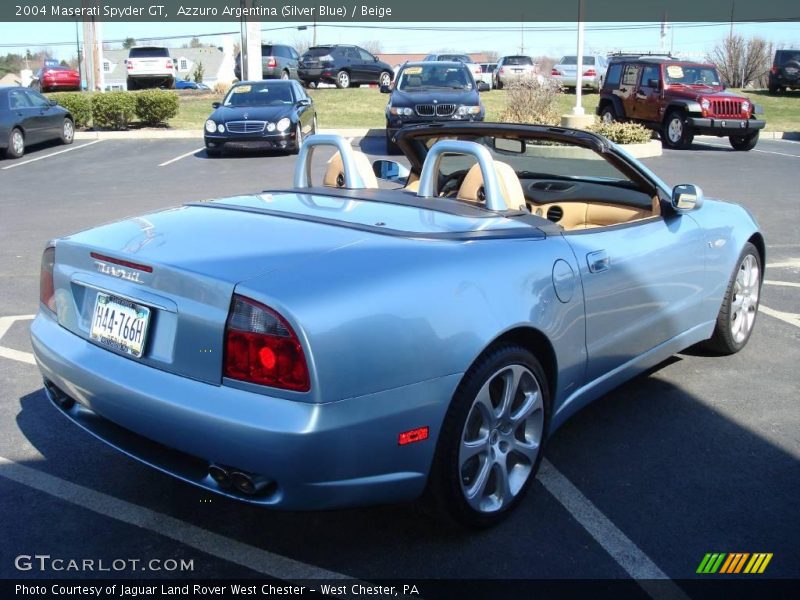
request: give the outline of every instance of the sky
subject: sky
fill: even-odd
[[[464,52],[495,50],[501,55],[521,53],[533,56],[547,55],[555,57],[576,52],[575,23],[548,23],[528,22],[523,25],[536,31],[520,32],[520,23],[381,23],[350,24],[333,28],[320,23],[317,32],[317,43],[363,43],[378,39],[383,52],[424,53],[445,49]],[[616,50],[641,51],[666,49],[682,56],[700,58],[730,32],[730,23],[681,23],[671,24],[665,37],[661,38],[659,24],[615,23],[586,23],[585,53],[603,53]],[[55,23],[5,23],[0,23],[0,55],[11,52],[22,53],[28,48],[34,51],[43,47],[51,49],[54,58],[68,59],[76,55],[76,24],[67,22]],[[238,32],[240,26],[236,21],[214,23],[167,22],[163,23],[104,23],[102,33],[104,40],[121,40],[127,37],[143,40],[150,36],[185,36],[179,39],[156,42],[160,45],[179,47],[195,35]],[[800,23],[778,23],[734,24],[734,32],[747,36],[762,36],[778,45],[800,47]],[[312,35],[310,23],[264,23],[262,27],[262,42],[297,44],[300,40],[311,43]],[[203,42],[222,45],[222,36],[201,37]],[[444,31],[410,30],[414,28],[435,27],[448,29]],[[488,30],[483,28],[506,27],[506,31]],[[299,25],[310,25],[306,31],[297,30]],[[237,42],[239,37],[237,33],[231,36]]]

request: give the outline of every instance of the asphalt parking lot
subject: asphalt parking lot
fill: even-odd
[[[0,577],[85,577],[94,573],[17,571],[13,558],[21,554],[48,554],[68,558],[194,559],[194,572],[167,575],[209,578],[263,576],[299,578],[339,575],[361,579],[488,578],[516,579],[691,578],[706,552],[773,552],[767,573],[773,578],[800,578],[800,433],[800,410],[797,403],[800,357],[800,213],[796,180],[800,164],[800,142],[762,140],[754,152],[732,152],[724,139],[699,138],[690,151],[670,151],[644,162],[669,184],[697,183],[707,195],[737,201],[752,210],[766,234],[768,255],[761,313],[747,349],[733,357],[717,358],[691,352],[681,354],[607,395],[574,417],[550,440],[543,472],[520,508],[498,528],[478,533],[456,531],[432,521],[408,505],[313,513],[271,512],[207,494],[131,461],[68,423],[47,402],[31,355],[27,328],[37,307],[39,260],[46,240],[112,220],[190,201],[290,186],[295,157],[249,152],[208,160],[198,140],[77,141],[72,147],[44,146],[16,161],[0,160],[0,512]],[[373,157],[384,154],[382,137],[353,141]],[[161,577],[164,571],[111,573],[115,576]]]

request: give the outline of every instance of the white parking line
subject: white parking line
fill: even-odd
[[[361,583],[345,575],[320,568],[255,547],[212,532],[162,513],[143,507],[68,481],[0,456],[0,476],[67,502],[102,515],[155,533],[217,558],[246,567],[261,574],[287,581],[316,579],[335,580],[348,580],[355,584]]]
[[[65,149],[45,155],[19,162],[16,162],[8,166],[2,167],[2,170],[6,170],[48,158],[61,154],[75,150],[87,147],[100,142],[104,140],[98,138],[97,140]]]
[[[760,312],[800,328],[800,315],[792,313],[780,311],[767,307],[760,303],[758,311]]]
[[[774,280],[764,280],[763,283],[766,284],[778,286],[792,287],[796,287],[800,288],[800,283],[782,281]]]
[[[766,268],[800,268],[800,259],[793,258],[782,262],[768,263]]]
[[[800,155],[771,151],[767,150],[763,150],[755,148],[749,151],[753,152],[764,153],[769,154],[790,157],[796,158],[800,158]],[[696,144],[718,147],[728,148],[729,146],[725,144],[718,144],[709,142],[697,141],[696,140]],[[731,149],[732,153],[734,151]]]
[[[165,161],[157,166],[161,167],[168,165],[175,162],[187,157],[195,154],[205,148],[203,147],[187,152],[176,157],[172,159]]]
[[[684,593],[638,546],[619,529],[576,487],[547,460],[543,458],[537,479],[567,510],[572,516],[631,577],[653,598],[669,597],[675,599],[689,599]]]
[[[0,357],[6,358],[29,364],[36,364],[32,353],[21,351],[6,347],[0,346]],[[14,322],[21,320],[32,320],[36,315],[20,315],[18,316],[8,316],[0,317],[0,342]]]

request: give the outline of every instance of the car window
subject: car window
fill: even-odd
[[[359,48],[358,51],[361,60],[365,62],[375,62],[374,57],[373,55],[365,50]]]
[[[438,60],[441,61],[451,61],[467,63],[471,63],[472,61],[470,57],[466,55],[460,54],[442,54],[444,55],[439,55]]]
[[[9,93],[9,106],[11,110],[21,109],[26,108],[33,107],[23,90],[10,90]]]
[[[564,56],[558,64],[565,65],[577,65],[577,56]],[[583,56],[582,61],[582,66],[595,66],[595,56]]]
[[[778,50],[775,56],[774,65],[780,67],[791,61],[795,61],[800,62],[800,51],[796,50]]]
[[[347,59],[352,60],[359,61],[360,57],[358,53],[355,49],[356,48],[347,48],[342,51],[344,55]]]
[[[521,66],[526,65],[532,65],[533,63],[531,58],[526,56],[511,56],[504,59],[504,64],[509,65]]]
[[[610,66],[607,73],[606,80],[606,85],[612,86],[616,86],[619,84],[622,71],[622,64],[616,63]]]
[[[636,85],[638,78],[639,73],[641,69],[639,65],[631,64],[626,65],[623,73],[622,82],[625,85]]]
[[[398,75],[396,87],[402,91],[410,92],[433,88],[448,89],[462,89],[467,90],[472,89],[471,76],[464,66],[444,66],[440,64],[424,65],[412,65],[403,68]]]
[[[49,100],[37,92],[29,90],[25,90],[25,94],[26,94],[31,105],[36,108],[42,108],[50,106]]]
[[[656,84],[657,85],[653,87],[658,87],[658,82],[660,78],[660,67],[657,65],[649,65],[644,67],[641,79],[641,86],[646,87],[651,87],[651,80],[655,80]]]
[[[297,51],[293,48],[290,47],[289,50],[290,54],[290,58],[294,59],[295,60],[299,60],[299,55]]]
[[[128,58],[149,58],[170,57],[169,52],[167,48],[138,47],[130,48]]]
[[[295,92],[295,96],[297,100],[302,100],[308,98],[306,93],[302,86],[295,82],[293,85],[293,88]]]
[[[308,49],[303,56],[316,58],[328,55],[333,53],[336,49],[329,47],[313,47]]]
[[[260,82],[258,83],[237,85],[231,88],[223,102],[224,106],[240,107],[249,106],[277,106],[294,103],[292,93],[289,86],[284,83],[266,82]]]

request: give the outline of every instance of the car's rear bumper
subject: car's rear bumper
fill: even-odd
[[[725,136],[736,135],[745,135],[764,128],[766,124],[765,120],[751,119],[739,119],[707,118],[691,117],[687,119],[687,123],[696,134],[705,135]]]
[[[306,68],[298,70],[298,77],[303,81],[307,83],[309,82],[320,81],[330,83],[336,83],[336,76],[339,70],[331,67],[332,68]]]
[[[290,400],[197,381],[155,369],[103,349],[65,330],[49,315],[39,314],[31,326],[33,351],[46,383],[47,393],[61,413],[103,441],[142,462],[199,487],[245,501],[287,509],[316,509],[407,500],[417,497],[424,489],[439,428],[460,375],[452,375],[361,397],[320,404]],[[275,482],[263,496],[247,496],[229,488],[222,488],[207,474],[210,462],[239,469]],[[431,437],[424,441],[399,447],[397,433],[428,425]]]
[[[582,79],[582,88],[600,89],[600,79],[596,76],[584,76]],[[575,76],[552,76],[552,79],[560,83],[564,87],[577,87],[577,81]]]

